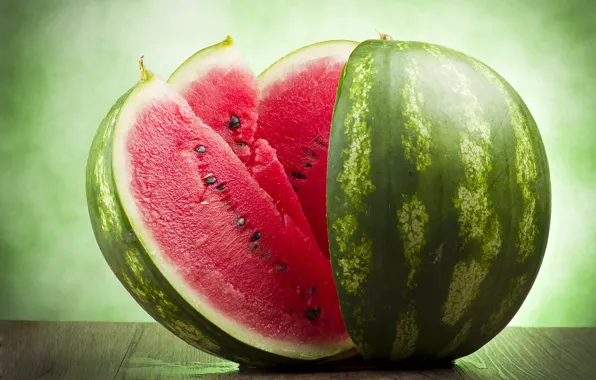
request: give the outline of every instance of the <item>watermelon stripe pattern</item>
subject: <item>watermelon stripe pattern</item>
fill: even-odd
[[[516,178],[517,182],[520,187],[524,206],[523,219],[519,222],[518,237],[519,261],[523,263],[533,252],[535,241],[537,237],[538,231],[536,216],[536,200],[532,190],[528,184],[534,182],[537,176],[536,160],[532,143],[529,127],[520,107],[510,95],[502,82],[495,75],[491,70],[476,60],[475,65],[485,76],[496,85],[503,96],[510,110],[510,116],[516,139],[516,147],[515,151],[517,164],[516,169]]]
[[[343,163],[344,169],[338,176],[338,182],[355,210],[363,211],[363,197],[375,190],[370,178],[371,132],[366,122],[366,118],[368,113],[367,102],[372,80],[376,72],[372,64],[372,56],[366,56],[358,64],[355,69],[355,79],[349,93],[349,97],[352,102],[345,121],[346,134],[349,142],[347,147],[341,152],[345,159]],[[344,274],[339,280],[350,294],[357,295],[362,286],[363,281],[368,277],[369,263],[371,252],[371,240],[366,236],[362,236],[357,243],[350,243],[358,229],[357,219],[352,215],[346,215],[332,223],[333,230],[337,232],[336,242],[339,248],[340,257],[338,261]],[[350,260],[345,256],[348,252],[352,252]]]
[[[485,64],[454,50],[426,43],[379,40],[361,42],[344,67],[338,90],[330,138],[327,191],[328,228],[331,257],[343,315],[349,333],[361,353],[368,359],[398,361],[451,360],[471,353],[493,338],[513,317],[528,293],[538,272],[547,243],[551,208],[551,191],[547,157],[536,123],[521,98],[507,82]]]

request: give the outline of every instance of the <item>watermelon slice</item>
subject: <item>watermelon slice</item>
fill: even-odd
[[[266,140],[253,140],[256,127],[258,98],[259,90],[257,80],[232,38],[228,36],[224,41],[199,51],[186,60],[170,77],[168,82],[189,104],[194,113],[222,137],[232,148],[238,157],[242,160],[262,188],[271,195],[281,214],[288,214],[307,237],[309,243],[314,235],[303,212],[299,201],[286,177],[284,169],[277,157],[275,149],[271,148]],[[252,151],[253,143],[256,151]]]
[[[196,115],[224,138],[241,160],[246,161],[250,156],[250,147],[253,143],[257,120],[258,88],[257,79],[229,35],[224,41],[199,51],[185,61],[168,79],[168,83],[185,98]]]
[[[295,51],[279,60],[262,73],[259,77],[261,96],[258,109],[259,116],[256,137],[264,139],[275,149],[289,179],[297,194],[305,215],[322,251],[328,256],[328,246],[326,212],[326,196],[327,151],[331,121],[338,83],[345,63],[356,46],[357,42],[337,40],[314,44]]]
[[[187,342],[213,354],[248,365],[261,366],[323,360],[348,351],[353,345],[344,327],[329,261],[321,252],[313,237],[274,151],[264,140],[253,141],[248,122],[238,130],[228,131],[224,125],[209,127],[194,114],[198,109],[207,114],[210,110],[190,106],[173,88],[141,65],[143,78],[132,89],[121,97],[104,120],[92,145],[87,168],[87,196],[94,233],[108,263],[125,286],[150,315]],[[235,74],[233,64],[225,69],[224,78],[233,78],[243,98],[232,112],[252,121],[257,92],[250,87],[251,79],[242,68]],[[193,93],[204,91],[210,87],[193,81]],[[249,143],[241,149],[233,142],[239,136]],[[211,122],[222,120],[215,106]],[[206,81],[222,70],[207,71]],[[225,96],[215,102],[221,107],[227,101]],[[243,129],[248,123],[249,131],[243,135]]]

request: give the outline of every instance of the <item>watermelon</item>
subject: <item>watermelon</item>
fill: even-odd
[[[503,329],[517,311],[534,282],[545,251],[550,223],[551,195],[548,161],[538,128],[523,100],[501,76],[479,61],[456,51],[427,43],[393,41],[383,33],[380,40],[357,42],[339,40],[322,42],[299,49],[280,59],[256,78],[231,37],[192,55],[165,81],[146,69],[141,59],[141,80],[119,99],[102,122],[92,144],[87,165],[87,200],[95,238],[111,269],[138,303],[155,319],[186,342],[206,352],[243,364],[259,367],[354,363],[355,346],[368,363],[390,365],[448,362],[477,350]]]
[[[267,140],[271,146],[277,150],[279,160],[285,168],[285,172],[298,196],[302,208],[317,241],[324,254],[328,254],[328,244],[325,193],[326,193],[327,155],[330,128],[338,82],[344,65],[357,43],[352,41],[334,40],[310,45],[292,52],[273,64],[258,77],[261,97],[258,107],[258,126],[255,137]]]
[[[247,365],[262,367],[328,360],[336,355],[345,355],[353,346],[343,324],[329,260],[303,225],[308,227],[295,194],[273,149],[266,141],[253,138],[255,107],[258,102],[255,82],[242,65],[220,65],[215,57],[207,57],[199,69],[195,59],[185,69],[198,69],[208,75],[191,81],[187,98],[207,93],[209,104],[187,101],[178,91],[141,65],[141,80],[119,99],[102,122],[91,147],[87,167],[87,197],[91,221],[98,244],[112,270],[140,305],[154,318],[186,342],[212,354]],[[230,128],[224,123],[231,113],[241,120],[241,128]],[[213,90],[237,89],[233,94],[215,98]],[[286,180],[279,188],[269,178]],[[237,138],[247,143],[238,149]],[[209,126],[203,120],[221,124]]]
[[[501,76],[482,62],[451,49],[427,43],[396,41],[383,37],[361,43],[353,52],[342,71],[332,122],[328,160],[327,205],[330,254],[342,312],[349,333],[360,353],[369,360],[408,363],[450,360],[472,353],[486,343],[508,324],[526,297],[538,273],[547,244],[551,211],[551,189],[547,156],[535,120],[519,95]]]

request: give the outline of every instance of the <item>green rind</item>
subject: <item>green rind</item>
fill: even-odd
[[[527,295],[538,272],[546,246],[550,221],[551,195],[547,157],[537,126],[521,98],[503,78],[481,63],[461,53],[439,46],[415,42],[373,40],[364,42],[355,49],[345,67],[339,85],[331,132],[328,167],[327,204],[330,250],[343,315],[348,331],[361,353],[369,359],[399,361],[450,360],[469,354],[482,346],[506,326]],[[535,215],[536,238],[533,252],[526,257],[521,252],[520,233],[530,197],[536,195]],[[532,151],[537,176],[519,175],[529,171],[518,164],[527,158]],[[483,203],[461,202],[460,195],[475,190]],[[531,145],[519,150],[520,136],[526,134]],[[472,154],[460,155],[463,148]]]
[[[89,214],[94,233],[99,246],[109,266],[127,290],[149,315],[187,343],[206,352],[228,360],[255,367],[303,366],[331,359],[323,358],[317,360],[302,360],[289,358],[264,351],[248,345],[227,334],[199,313],[179,294],[158,269],[151,257],[145,249],[140,238],[132,227],[124,209],[116,187],[112,166],[113,140],[114,131],[119,118],[122,107],[136,95],[151,78],[150,74],[127,92],[116,102],[102,122],[94,139],[89,154],[86,171],[86,189]]]

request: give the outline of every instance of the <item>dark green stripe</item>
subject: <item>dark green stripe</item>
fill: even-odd
[[[375,320],[367,329],[365,339],[376,341],[375,349],[368,354],[373,358],[386,356],[391,352],[396,332],[399,314],[407,311],[408,303],[402,292],[409,270],[401,253],[402,241],[397,230],[397,211],[402,205],[403,200],[400,194],[408,192],[407,185],[412,185],[399,180],[402,173],[407,172],[410,166],[405,159],[401,142],[401,133],[403,129],[401,98],[391,96],[403,86],[404,76],[395,76],[388,78],[382,76],[371,91],[371,99],[369,103],[372,109],[370,121],[373,131],[373,153],[371,159],[374,184],[377,190],[366,199],[370,207],[369,214],[363,215],[363,226],[373,238],[373,259],[371,272],[378,275],[372,275],[367,291],[371,306],[370,313],[374,309]],[[375,54],[375,63],[380,74],[389,70],[397,70],[404,65],[399,55],[389,48],[383,48],[391,45],[384,41],[378,41],[381,47],[379,52]],[[361,46],[361,50],[367,50],[367,46]],[[386,302],[389,296],[393,302]],[[387,99],[380,102],[375,99]]]

